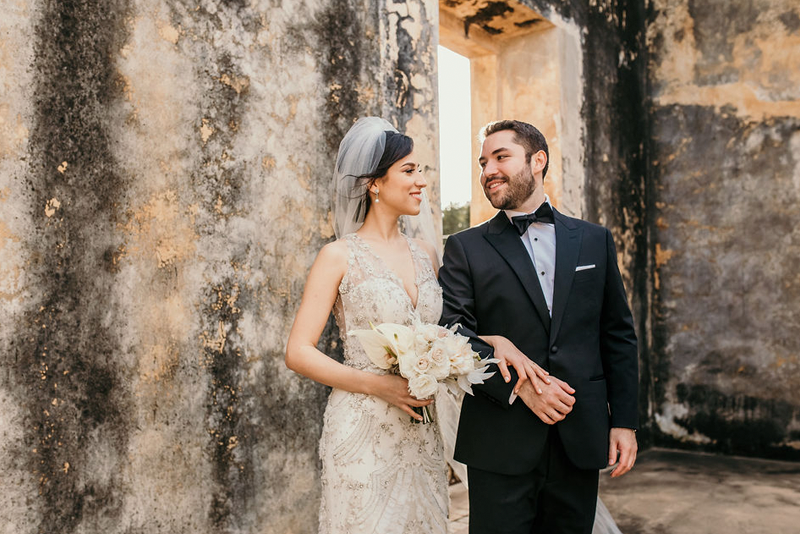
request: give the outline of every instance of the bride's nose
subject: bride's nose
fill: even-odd
[[[415,185],[418,187],[423,188],[428,186],[427,181],[424,176],[420,169],[420,171],[416,174],[417,177],[415,181]]]

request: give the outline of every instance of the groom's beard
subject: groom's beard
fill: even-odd
[[[484,186],[484,193],[487,198],[495,209],[502,210],[513,210],[521,205],[532,195],[536,188],[536,184],[531,171],[530,165],[526,164],[520,172],[510,177],[505,177],[506,183],[506,190],[491,197],[489,192]]]

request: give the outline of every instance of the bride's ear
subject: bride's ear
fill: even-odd
[[[378,178],[373,178],[370,182],[368,186],[368,189],[370,193],[373,197],[377,197],[379,194],[379,190],[380,188],[378,182]]]

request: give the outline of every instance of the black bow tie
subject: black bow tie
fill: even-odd
[[[545,223],[554,224],[554,215],[552,209],[546,201],[533,213],[525,215],[511,217],[511,220],[520,236],[526,232],[530,224],[535,223]]]

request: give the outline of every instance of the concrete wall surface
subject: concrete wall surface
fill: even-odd
[[[379,113],[416,138],[435,190],[437,170],[434,74],[437,4],[422,0],[397,3],[380,0],[236,1],[111,0],[3,1],[0,28],[0,486],[0,533],[315,532],[319,488],[317,446],[327,389],[288,371],[283,364],[285,340],[299,302],[306,273],[318,249],[332,237],[329,209],[330,178],[339,141],[356,117]],[[337,332],[327,330],[321,343],[335,357]]]
[[[651,0],[648,22],[650,152],[649,169],[652,191],[649,207],[654,264],[652,311],[652,406],[656,441],[663,445],[680,445],[730,453],[800,459],[800,323],[800,155],[800,6],[792,0],[759,0],[740,2],[717,0]]]
[[[330,175],[339,141],[357,116],[382,115],[414,138],[435,206],[438,202],[438,136],[436,78],[439,2],[432,0],[3,0],[0,21],[0,533],[316,533],[319,489],[317,446],[327,389],[284,368],[284,344],[300,299],[306,274],[320,246],[333,238],[329,210]],[[517,56],[502,72],[511,77],[527,46],[558,55],[560,87],[548,97],[562,106],[551,122],[560,148],[564,206],[572,213],[612,228],[641,343],[642,442],[770,457],[800,458],[799,230],[800,162],[800,9],[792,0],[519,0],[441,0],[453,11],[463,10],[485,40],[538,22],[510,15],[520,4],[560,31],[560,40],[537,46],[540,37],[510,36],[506,46]],[[532,101],[502,102],[530,96],[520,87],[506,87],[492,106],[549,116]],[[330,324],[319,345],[335,358],[339,355],[338,331]],[[537,77],[527,65],[524,79]]]

